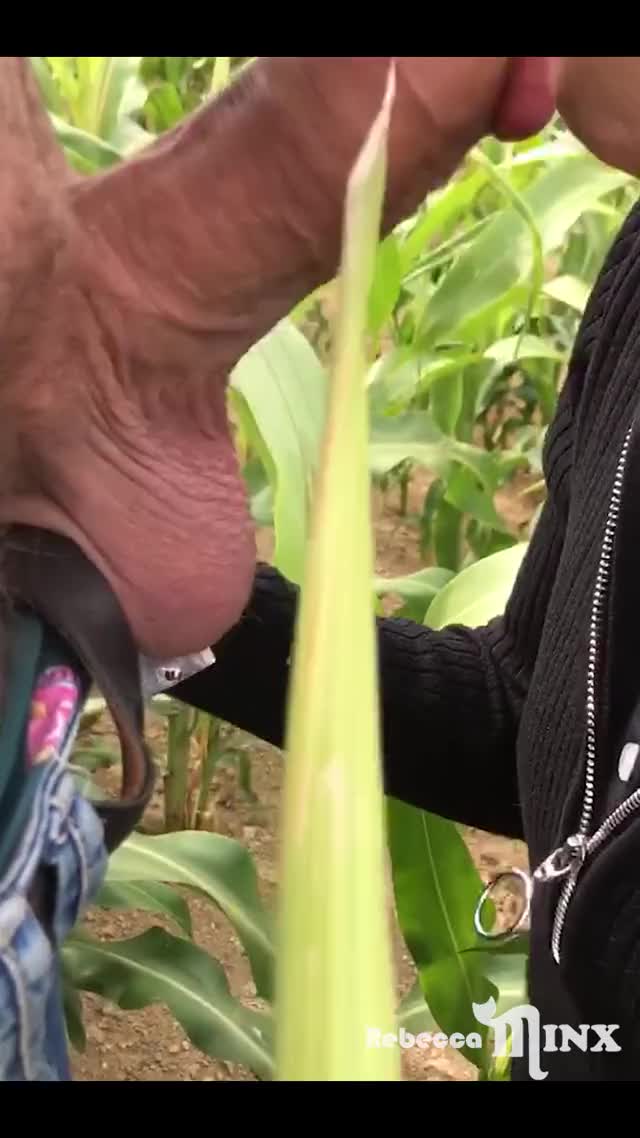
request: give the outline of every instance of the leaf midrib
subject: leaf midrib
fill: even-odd
[[[266,933],[257,925],[252,922],[245,909],[239,907],[234,902],[232,894],[224,886],[216,892],[214,900],[225,910],[234,915],[232,919],[240,926],[253,932],[254,937],[268,954],[273,958],[273,947]],[[212,892],[206,881],[202,879],[190,869],[185,869],[164,854],[147,848],[140,849],[133,840],[130,847],[136,850],[137,855],[166,866],[177,866],[181,875],[178,882],[173,883],[191,884],[212,898]],[[110,880],[127,880],[126,876],[119,879],[115,874]]]
[[[193,989],[187,987],[176,980],[172,975],[161,972],[127,955],[122,955],[113,948],[105,949],[98,943],[88,943],[83,941],[81,947],[83,951],[93,953],[97,956],[102,956],[111,961],[115,960],[127,967],[138,971],[173,987],[177,993],[181,993],[194,1004],[202,1006],[211,1016],[227,1026],[229,1031],[246,1044],[266,1065],[269,1070],[273,1070],[273,1062],[271,1056],[246,1032],[233,1019],[228,1017],[218,1008],[204,999]]]
[[[473,994],[467,970],[460,956],[461,951],[448,911],[441,888],[432,846],[425,815],[423,812],[420,821],[423,829],[428,858],[439,903],[454,951],[454,956],[463,977],[470,1008],[473,1002]]]

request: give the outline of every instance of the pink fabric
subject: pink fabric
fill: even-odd
[[[40,677],[32,697],[30,721],[27,734],[27,760],[31,766],[50,760],[60,753],[77,710],[80,696],[80,690],[72,670],[65,666],[53,666],[46,669]]]

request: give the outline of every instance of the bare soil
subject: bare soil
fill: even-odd
[[[139,1011],[123,1011],[96,996],[84,995],[83,1000],[87,1044],[84,1053],[73,1052],[73,1075],[79,1081],[254,1081],[253,1073],[237,1065],[209,1059],[191,1044],[168,1010],[158,1005]],[[244,842],[253,855],[263,898],[273,904],[277,886],[279,810],[283,768],[279,752],[243,735],[240,740],[251,752],[252,785],[257,802],[247,800],[233,771],[223,769],[215,778],[212,790],[212,827]],[[411,481],[408,516],[398,515],[398,494],[375,494],[376,571],[389,577],[416,570],[425,565],[420,555],[416,521],[429,480],[420,474]],[[232,991],[250,1004],[253,993],[250,972],[239,943],[226,919],[211,904],[189,897],[196,942],[214,956],[224,968]],[[476,1071],[456,1051],[433,1049],[403,1051],[404,1078],[411,1081],[474,1081]],[[513,866],[527,867],[526,850],[518,843],[475,830],[462,831],[483,880]],[[117,912],[92,909],[85,920],[92,935],[107,940],[135,936],[151,926],[165,924],[160,918],[135,911]],[[502,496],[497,506],[515,530],[528,520],[532,504],[514,487]],[[394,922],[394,940],[398,996],[404,995],[413,984],[415,974],[410,957]],[[161,825],[162,799],[159,790],[144,820],[147,826]],[[94,733],[108,736],[111,727],[107,718],[95,727]],[[269,556],[269,538],[260,534],[260,555]],[[162,747],[162,734],[156,730],[155,744]]]

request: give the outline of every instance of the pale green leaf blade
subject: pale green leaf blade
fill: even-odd
[[[46,57],[29,57],[39,86],[40,92],[49,111],[63,117],[65,113],[65,102],[59,86],[49,65]]]
[[[51,117],[57,139],[63,147],[71,164],[81,173],[91,173],[114,166],[121,161],[122,155],[116,148],[109,143],[77,127],[71,125],[53,113]]]
[[[396,594],[407,600],[416,600],[433,599],[437,594],[452,578],[453,574],[448,569],[437,567],[429,567],[410,574],[393,577],[374,576],[374,590],[377,595]]]
[[[231,374],[230,399],[246,433],[260,454],[272,484],[275,537],[274,565],[291,581],[301,584],[314,477],[317,470],[326,414],[327,380],[325,372],[316,354],[301,332],[289,321],[285,320],[247,352]]]
[[[404,605],[396,615],[422,623],[428,607],[442,587],[452,578],[453,574],[449,569],[438,567],[429,567],[414,573],[392,578],[374,577],[374,592],[378,597],[394,595],[403,599]]]
[[[227,86],[229,82],[231,73],[231,57],[214,57],[214,64],[212,72],[211,87],[211,95],[215,96]]]
[[[527,543],[519,542],[509,548],[482,559],[467,567],[439,592],[427,610],[425,624],[437,630],[453,624],[460,624],[469,627],[479,627],[502,613],[513,589],[514,584],[528,547]]]
[[[400,1057],[391,1049],[366,1048],[367,1025],[391,1032],[395,1022],[392,959],[384,884],[385,851],[374,622],[371,601],[373,570],[367,454],[368,428],[366,393],[365,331],[386,174],[386,137],[395,76],[393,67],[384,105],[367,138],[348,183],[338,310],[326,432],[313,506],[312,525],[297,627],[287,733],[287,762],[284,786],[280,924],[278,957],[277,1070],[280,1080],[398,1080]]]
[[[545,295],[564,304],[582,314],[586,307],[591,290],[589,285],[583,280],[571,274],[564,274],[546,282],[542,290]]]
[[[513,336],[497,340],[484,351],[484,358],[492,359],[502,364],[509,364],[515,361],[517,355],[518,360],[529,359],[545,359],[559,361],[564,358],[563,354],[548,341],[534,335],[528,334],[521,336]]]
[[[127,153],[137,145],[149,140],[150,136],[135,122],[133,116],[141,110],[147,98],[147,89],[140,76],[141,57],[96,57],[96,69],[88,88],[88,104],[90,120],[85,124],[87,128],[122,152]]]
[[[62,100],[62,104],[73,117],[77,105],[79,85],[76,74],[76,67],[77,57],[38,57],[43,59],[51,73]],[[55,110],[52,102],[50,109]]]

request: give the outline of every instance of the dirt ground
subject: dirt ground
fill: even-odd
[[[99,998],[85,994],[83,1001],[87,1044],[84,1053],[73,1052],[73,1075],[79,1081],[254,1081],[253,1073],[236,1065],[210,1059],[191,1044],[169,1011],[157,1005],[140,1011],[123,1011]],[[249,739],[253,788],[257,801],[249,802],[238,785],[234,772],[224,770],[216,777],[212,791],[215,829],[246,843],[254,858],[264,900],[274,902],[277,885],[278,822],[283,763],[277,751]],[[417,529],[410,516],[419,510],[426,487],[425,477],[416,477],[410,489],[408,518],[399,516],[397,494],[377,495],[375,505],[376,571],[387,576],[415,571],[423,565],[418,548]],[[189,899],[196,942],[214,956],[225,969],[232,992],[251,1003],[253,990],[248,966],[230,924],[210,903]],[[404,1077],[410,1081],[474,1081],[475,1071],[456,1051],[435,1049],[403,1051]],[[526,867],[526,850],[519,844],[471,829],[463,833],[483,879],[512,866]],[[108,940],[132,936],[164,921],[143,913],[92,910],[87,917],[87,928],[93,936]],[[396,927],[395,952],[398,996],[404,995],[411,988],[415,975],[411,960]],[[505,516],[515,527],[525,522],[531,506],[512,491],[497,504]],[[159,791],[149,810],[148,823],[160,817],[162,803]],[[108,722],[97,727],[98,733],[109,732]],[[268,553],[268,544],[262,542],[261,554]]]

